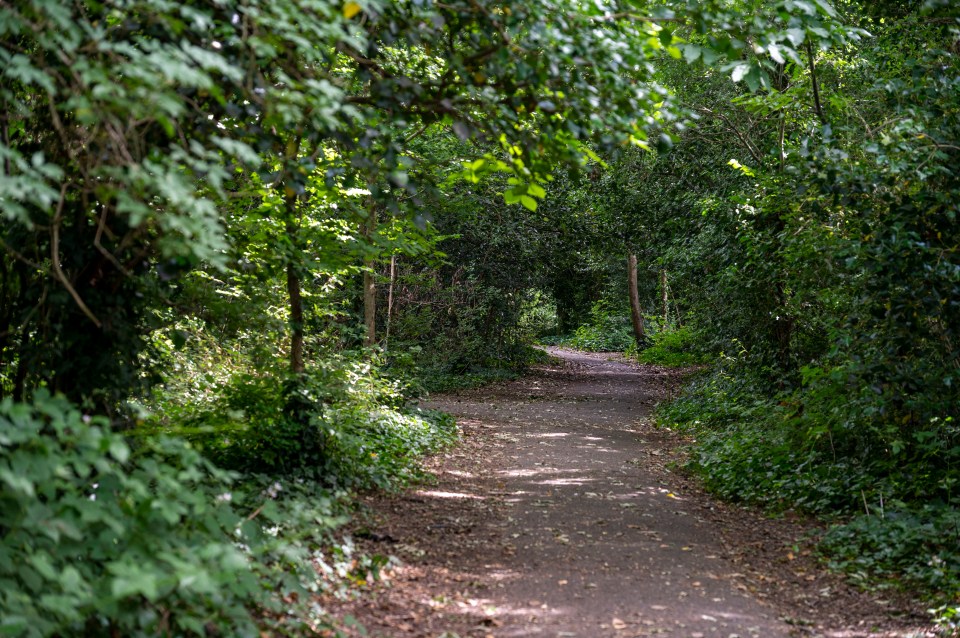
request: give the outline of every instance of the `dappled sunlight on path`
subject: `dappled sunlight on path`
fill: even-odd
[[[368,533],[373,551],[394,554],[403,563],[385,571],[387,586],[349,606],[374,637],[465,638],[630,638],[672,636],[679,638],[746,638],[907,636],[911,633],[873,632],[875,620],[883,618],[884,601],[867,598],[817,572],[814,562],[793,555],[799,528],[777,537],[773,521],[713,501],[692,480],[668,467],[681,459],[677,435],[652,427],[651,408],[668,395],[677,372],[608,360],[602,356],[554,350],[565,363],[543,367],[528,379],[434,398],[430,406],[454,414],[465,434],[461,446],[436,459],[437,482],[393,497],[371,497],[378,523],[387,533]],[[823,604],[836,595],[841,599],[827,608]]]
[[[502,444],[489,480],[494,481],[506,515],[497,527],[501,547],[499,560],[483,564],[488,573],[500,575],[489,599],[498,626],[494,636],[642,636],[651,635],[706,636],[788,636],[789,627],[776,619],[776,613],[743,592],[729,574],[736,571],[719,557],[724,552],[699,510],[686,500],[681,487],[670,483],[670,474],[646,468],[659,437],[647,421],[661,378],[630,365],[565,354],[582,368],[558,387],[555,374],[523,392],[497,390],[468,397],[444,397],[434,405],[461,418],[497,424],[495,436]]]

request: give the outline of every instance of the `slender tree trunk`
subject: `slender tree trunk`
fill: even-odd
[[[644,322],[638,294],[637,263],[637,259],[635,254],[631,253],[628,256],[628,288],[630,300],[632,325],[635,338],[638,346],[642,347],[645,340]]]
[[[364,343],[365,347],[372,347],[376,342],[376,303],[375,260],[372,256],[364,259],[363,291],[364,321],[366,332]],[[375,203],[370,199],[369,204],[369,214],[364,230],[364,235],[368,241],[372,239],[377,227],[377,212]]]
[[[385,324],[384,350],[387,350],[390,334],[394,287],[396,278],[396,273],[397,259],[396,254],[391,255],[389,278],[388,292],[387,301],[387,312]]]
[[[812,88],[814,101],[814,108],[816,113],[822,124],[826,125],[828,121],[823,111],[821,103],[818,79],[816,73],[814,54],[811,42],[808,39],[807,44],[809,67],[811,75]]]
[[[292,259],[287,262],[286,272],[288,297],[289,295],[291,336],[290,347],[290,359],[291,371],[295,374],[301,374],[305,371],[303,356],[304,329],[303,322],[303,308],[300,278],[295,265]],[[291,218],[287,220],[286,231],[292,243],[296,235],[296,228]],[[288,213],[292,213],[295,208],[295,198],[288,198]]]
[[[27,358],[29,333],[28,324],[25,323],[21,331],[18,356],[17,366],[14,378],[14,385],[12,395],[13,400],[19,402],[24,401],[26,390],[26,384],[28,369],[28,362]]]
[[[299,233],[297,212],[297,193],[290,183],[286,183],[284,191],[285,230],[291,249],[291,254],[287,256],[286,273],[290,320],[290,366],[293,373],[299,375],[305,371],[303,356],[304,326],[304,317],[300,277],[297,265],[296,253],[299,244],[298,237]],[[291,137],[287,143],[286,154],[288,162],[295,162],[298,156],[301,142],[299,134]]]
[[[663,325],[663,329],[667,326],[669,318],[669,309],[668,290],[667,273],[666,269],[661,269],[660,275],[662,307]]]

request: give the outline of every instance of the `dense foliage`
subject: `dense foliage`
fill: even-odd
[[[625,2],[230,0],[202,5],[146,0],[25,0],[0,4],[0,528],[4,635],[255,635],[266,622],[282,633],[324,622],[309,593],[352,576],[330,556],[347,551],[334,533],[353,488],[392,487],[418,476],[417,458],[455,438],[454,424],[411,403],[424,390],[506,377],[542,355],[530,346],[541,336],[591,349],[630,351],[649,363],[713,365],[661,419],[699,431],[696,466],[716,490],[731,497],[832,515],[865,512],[828,536],[824,551],[842,569],[906,577],[949,603],[960,587],[955,531],[960,460],[960,273],[957,227],[960,106],[957,15],[949,2],[828,5],[824,0]],[[627,264],[638,263],[633,322]]]
[[[838,7],[844,21],[869,31],[862,45],[821,50],[811,47],[794,56],[754,50],[773,65],[767,90],[737,85],[710,66],[665,60],[656,76],[696,118],[693,127],[676,131],[671,150],[620,154],[591,190],[596,215],[613,208],[629,242],[615,257],[636,251],[647,283],[644,301],[658,344],[640,353],[641,360],[655,363],[715,361],[676,402],[660,409],[661,422],[697,432],[693,466],[722,495],[779,509],[795,508],[846,521],[828,532],[822,547],[829,562],[867,582],[879,575],[891,582],[918,586],[933,599],[955,603],[960,597],[960,561],[957,532],[960,431],[957,425],[960,311],[960,199],[958,21],[955,7],[932,2],[918,6],[846,4]],[[628,317],[623,267],[605,276],[620,287],[611,293],[598,286],[597,298]],[[581,339],[601,322],[581,314],[584,324],[568,342],[600,349],[602,345]],[[600,243],[581,252],[589,259],[610,245]],[[676,358],[661,347],[676,339]]]

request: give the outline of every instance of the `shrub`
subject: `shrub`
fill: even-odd
[[[22,637],[73,636],[259,636],[265,624],[284,634],[324,622],[321,612],[311,607],[309,594],[332,583],[319,578],[313,563],[324,564],[322,548],[332,546],[331,531],[342,522],[343,496],[308,482],[279,483],[267,477],[253,477],[241,483],[236,475],[217,469],[186,442],[168,437],[146,438],[133,447],[101,418],[88,418],[64,399],[38,392],[32,405],[0,402],[0,527],[4,535],[0,550],[0,635]]]
[[[215,492],[229,493],[231,477],[213,467],[183,442],[167,439],[147,442],[135,455],[121,436],[111,431],[103,419],[85,417],[64,399],[38,393],[34,405],[16,404],[7,399],[0,405],[0,479],[2,483],[0,518],[5,540],[0,547],[0,598],[4,612],[2,633],[15,636],[87,635],[153,636],[158,634],[207,635],[211,629],[235,636],[259,636],[248,610],[265,604],[267,597],[250,567],[250,559],[231,538],[241,520],[226,501],[215,499]]]
[[[641,351],[637,356],[637,360],[642,363],[672,366],[687,366],[705,363],[710,359],[696,350],[695,335],[689,327],[681,327],[673,330],[659,330],[651,334],[652,345]]]
[[[595,303],[591,311],[591,318],[589,323],[582,325],[571,336],[561,337],[544,337],[541,342],[548,345],[560,345],[593,352],[622,352],[636,345],[629,317],[623,316],[615,313],[603,301]]]
[[[152,406],[158,416],[146,425],[147,430],[165,429],[182,435],[199,445],[205,454],[220,466],[248,473],[307,477],[333,487],[361,487],[401,485],[418,474],[419,457],[452,441],[457,434],[453,419],[437,413],[408,406],[409,382],[382,375],[376,361],[332,355],[316,362],[306,373],[279,383],[273,376],[259,376],[243,370],[236,371],[226,382],[214,389],[216,397],[191,413],[188,407],[178,406],[176,423],[163,419],[167,403],[176,403],[177,397],[159,394]]]
[[[960,599],[960,504],[947,505],[943,504],[909,508],[902,503],[893,502],[886,509],[858,515],[847,523],[833,526],[825,536],[821,547],[832,567],[849,573],[858,580],[867,581],[871,577],[878,577],[908,587],[917,587],[954,601]]]
[[[823,539],[821,548],[831,567],[848,573],[864,584],[884,582],[910,587],[936,602],[955,601],[960,595],[960,509],[956,494],[956,426],[951,418],[931,422],[910,437],[884,437],[888,429],[837,419],[850,411],[851,397],[827,393],[827,385],[805,386],[775,391],[768,380],[774,377],[743,355],[737,358],[724,358],[711,371],[695,376],[683,396],[658,408],[659,423],[693,432],[698,439],[689,463],[711,490],[728,499],[753,503],[772,510],[796,509],[818,514],[836,522]],[[941,614],[947,624],[949,605]],[[930,471],[939,464],[941,472]]]

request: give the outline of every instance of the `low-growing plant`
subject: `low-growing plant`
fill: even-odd
[[[846,572],[856,579],[868,583],[878,577],[895,585],[932,592],[935,597],[950,600],[960,600],[960,508],[957,503],[908,507],[904,503],[892,502],[882,510],[877,507],[869,514],[863,513],[844,523],[832,526],[824,537],[821,548],[831,567]]]
[[[215,390],[217,397],[190,414],[188,405],[177,410],[177,422],[165,418],[164,404],[175,399],[160,393],[152,406],[157,416],[144,426],[147,432],[160,428],[181,434],[197,444],[218,465],[239,471],[283,476],[302,475],[332,486],[366,487],[400,485],[416,476],[420,457],[454,440],[457,430],[451,418],[436,412],[421,410],[409,404],[409,380],[382,375],[376,359],[332,355],[315,362],[305,373],[278,383],[277,378],[239,370]]]
[[[555,337],[541,337],[541,343],[548,345],[559,345],[592,352],[622,352],[636,345],[629,317],[618,314],[612,311],[606,302],[600,301],[593,305],[589,323],[579,326],[572,335]]]
[[[652,345],[644,349],[637,354],[637,360],[642,363],[663,365],[674,367],[688,366],[706,363],[710,358],[697,351],[695,335],[689,327],[680,327],[675,329],[662,329],[651,333]]]
[[[264,623],[284,632],[324,621],[320,612],[309,607],[307,592],[320,586],[309,558],[340,521],[336,496],[310,489],[310,499],[299,499],[294,507],[280,499],[280,487],[264,481],[239,484],[236,475],[217,469],[184,441],[163,436],[139,440],[134,448],[103,419],[84,415],[64,399],[37,391],[32,404],[0,403],[0,524],[5,536],[0,549],[0,633],[14,637],[207,635],[260,636]],[[293,594],[304,604],[291,602]]]
[[[826,385],[790,387],[778,391],[768,380],[776,376],[764,373],[743,351],[739,357],[724,357],[710,370],[695,376],[681,397],[657,408],[660,425],[679,428],[697,436],[689,467],[700,474],[708,487],[725,498],[755,504],[772,510],[799,509],[835,521],[822,544],[823,555],[833,568],[845,572],[863,584],[900,583],[939,603],[956,600],[960,593],[960,506],[957,501],[956,428],[951,417],[916,428],[908,439],[901,434],[904,423],[872,428],[861,420],[857,428],[837,418],[848,413],[857,401],[828,395]],[[930,467],[942,468],[933,474]]]

